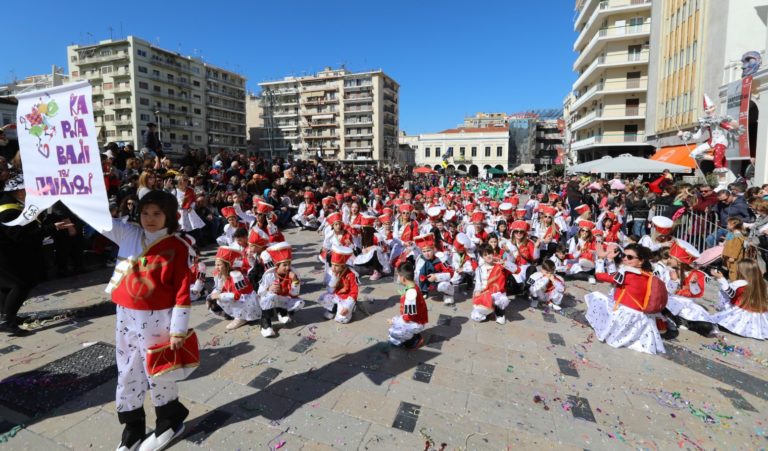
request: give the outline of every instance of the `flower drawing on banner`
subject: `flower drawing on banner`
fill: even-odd
[[[55,136],[56,132],[56,128],[53,124],[53,119],[56,115],[59,109],[58,105],[55,100],[45,101],[41,98],[39,102],[33,105],[30,112],[19,118],[19,122],[24,125],[24,130],[38,139],[37,149],[42,155],[47,158],[50,152],[48,147],[43,145],[43,138],[47,136],[49,140]]]

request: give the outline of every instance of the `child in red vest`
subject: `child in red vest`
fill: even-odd
[[[473,304],[473,310],[470,318],[475,321],[484,321],[489,314],[495,313],[497,324],[506,324],[505,310],[509,303],[509,299],[506,295],[506,273],[504,268],[498,261],[492,247],[487,244],[482,244],[479,248],[478,252],[482,260],[475,272]]]
[[[250,282],[240,270],[242,265],[238,269],[237,265],[243,261],[243,254],[237,249],[226,247],[220,247],[217,252],[215,262],[214,282],[215,286],[209,298],[209,302],[216,302],[226,314],[234,318],[226,327],[227,330],[233,330],[243,326],[250,321],[255,321],[261,318],[261,311],[257,294]]]
[[[428,321],[428,314],[426,302],[414,279],[414,267],[412,263],[405,261],[397,270],[398,283],[402,284],[405,288],[405,292],[400,298],[400,314],[387,321],[390,326],[388,339],[391,344],[412,349],[420,347],[424,341],[421,333]]]
[[[299,298],[301,281],[291,265],[292,257],[292,248],[286,241],[269,246],[266,251],[269,255],[274,266],[265,272],[261,280],[258,291],[262,310],[261,333],[263,337],[272,337],[276,335],[272,327],[272,320],[275,315],[281,324],[286,324],[290,322],[295,311],[301,309],[304,305],[304,300]]]
[[[453,275],[453,269],[440,257],[436,253],[434,242],[434,234],[429,234],[418,236],[414,240],[421,252],[421,254],[416,261],[415,277],[422,293],[427,293],[428,296],[438,292],[442,294],[444,304],[449,305],[453,304],[454,287],[450,281]]]
[[[528,282],[530,286],[529,291],[531,302],[531,307],[536,307],[541,302],[545,302],[548,307],[556,311],[561,310],[560,304],[562,300],[565,290],[564,280],[556,274],[556,266],[554,262],[550,260],[542,261],[541,270],[533,274]]]
[[[345,324],[351,321],[358,295],[358,281],[357,274],[349,268],[348,264],[354,256],[353,250],[349,247],[337,246],[333,246],[331,250],[331,272],[332,276],[328,284],[327,292],[321,296],[318,303],[326,309],[324,315],[326,319],[333,319],[340,323]]]

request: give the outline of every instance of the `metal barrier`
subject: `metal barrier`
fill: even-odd
[[[708,248],[706,241],[707,237],[713,234],[718,230],[726,230],[719,227],[717,223],[709,220],[705,214],[686,212],[676,219],[673,233],[674,237],[684,240],[688,242],[701,252]],[[665,212],[671,207],[664,205],[655,205],[652,210],[654,216],[665,216]]]

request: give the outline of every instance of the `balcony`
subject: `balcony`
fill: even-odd
[[[333,91],[338,90],[338,85],[329,83],[324,84],[300,86],[300,92],[304,93],[308,92],[319,91],[317,92],[324,91]]]
[[[577,70],[584,62],[597,56],[604,47],[607,42],[625,39],[636,39],[650,36],[651,26],[650,22],[637,25],[629,25],[621,27],[603,28],[598,31],[579,55],[573,65],[573,70]]]
[[[126,50],[121,52],[116,52],[110,55],[106,55],[98,56],[83,58],[79,58],[77,63],[81,65],[84,64],[90,64],[106,62],[111,61],[117,61],[129,58],[129,54]]]
[[[314,134],[304,133],[303,136],[305,140],[326,139],[337,139],[339,136],[335,134]]]
[[[595,9],[590,9],[588,4],[581,10],[578,18],[574,23],[574,31],[578,32],[579,34],[574,44],[574,51],[579,48],[587,36],[591,35],[593,26],[598,23],[597,19],[609,14],[636,12],[651,8],[651,0],[603,0],[598,3]],[[584,25],[579,33],[579,28],[580,24],[584,23],[584,18],[585,14],[590,14],[589,18]],[[590,1],[587,3],[594,3]]]
[[[643,120],[646,112],[645,107],[632,106],[616,105],[606,107],[601,110],[596,110],[592,111],[583,117],[572,123],[570,129],[574,131],[585,127],[593,122],[619,120]]]
[[[346,114],[344,115],[362,114],[366,114],[374,112],[372,108],[373,107],[369,106],[364,108],[363,107],[351,108],[345,108],[344,113]]]
[[[372,126],[374,121],[370,120],[368,121],[345,121],[344,124],[346,126]]]
[[[598,135],[572,142],[570,146],[571,150],[582,150],[588,148],[602,146],[632,146],[642,144],[644,141],[644,133],[635,134],[625,134],[621,133]]]
[[[590,100],[612,94],[626,94],[647,91],[647,79],[627,79],[625,80],[613,80],[594,85],[581,95],[577,99],[571,106],[571,111],[576,111]]]
[[[647,64],[649,60],[649,50],[644,50],[640,52],[624,52],[617,54],[606,56],[599,56],[582,72],[573,85],[573,90],[579,90],[579,87],[595,75],[597,70],[627,66],[635,66],[641,64]]]
[[[110,75],[114,78],[131,77],[131,75],[130,71],[126,70],[119,70],[117,71],[113,71]]]
[[[113,92],[116,94],[129,94],[133,91],[132,90],[129,84],[128,86],[119,86],[115,88],[114,88]]]
[[[374,136],[372,132],[368,133],[347,134],[343,136],[347,139],[370,139]]]
[[[360,103],[371,102],[373,101],[373,97],[372,95],[369,95],[365,96],[348,96],[344,98],[344,100],[345,104]]]
[[[370,90],[374,87],[373,86],[372,82],[366,82],[368,83],[356,84],[349,84],[345,83],[344,86],[344,90],[347,91],[355,91]]]
[[[114,125],[119,126],[131,126],[133,125],[133,121],[130,119],[118,119],[113,122]]]
[[[323,99],[305,100],[304,99],[303,104],[309,106],[317,106],[329,104],[335,104],[339,102],[337,98],[321,98]]]

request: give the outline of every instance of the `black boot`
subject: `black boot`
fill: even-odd
[[[125,425],[122,435],[121,441],[118,449],[122,449],[131,450],[138,449],[138,447],[145,437],[146,427],[145,413],[143,407],[135,410],[124,412],[118,412],[118,419],[120,423]]]
[[[155,408],[157,418],[155,431],[145,440],[141,450],[146,449],[155,451],[164,449],[182,434],[184,430],[184,421],[190,412],[176,399],[162,406]]]

